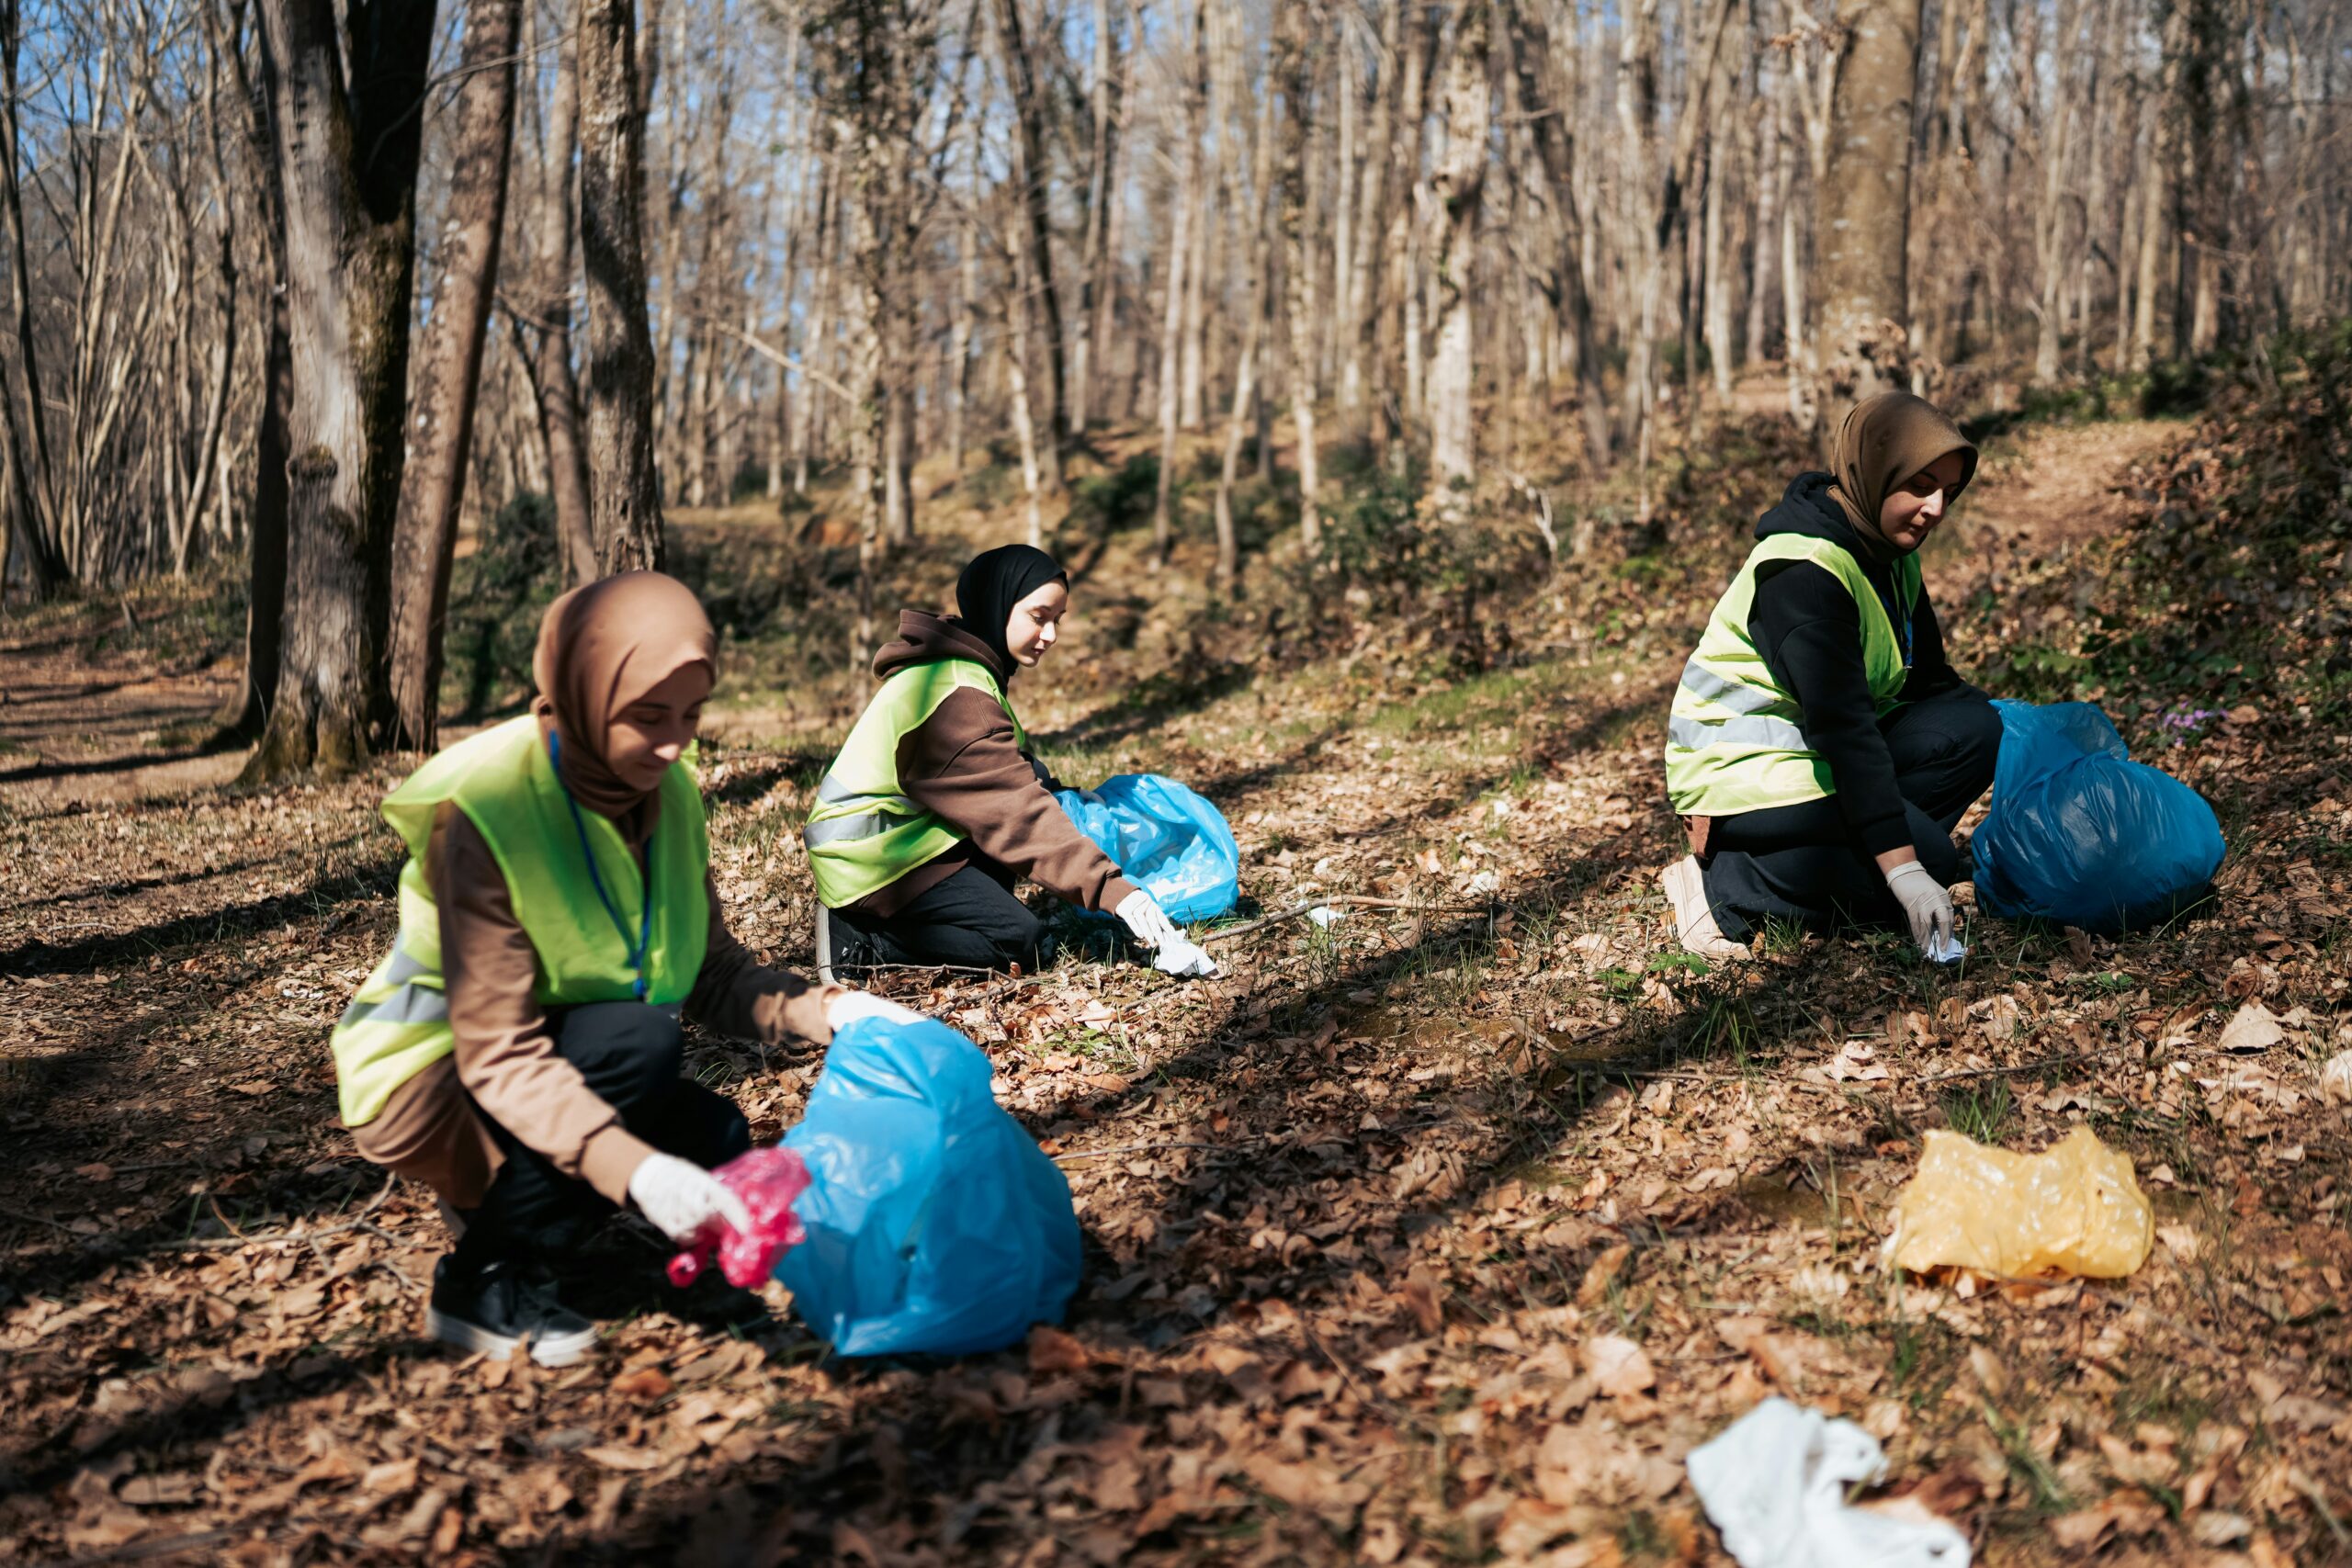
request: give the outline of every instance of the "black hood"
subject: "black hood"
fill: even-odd
[[[1831,490],[1835,480],[1828,472],[1815,470],[1799,474],[1788,487],[1781,501],[1760,517],[1754,533],[1758,540],[1781,535],[1792,535],[1826,539],[1839,545],[1867,568],[1878,569],[1880,550],[1855,528]]]

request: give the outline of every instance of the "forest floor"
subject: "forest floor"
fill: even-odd
[[[2215,800],[2231,844],[2218,914],[2118,941],[1978,924],[1968,963],[1939,972],[1883,935],[1804,939],[1712,973],[1674,949],[1656,873],[1682,850],[1659,793],[1658,739],[1669,691],[1710,598],[1628,570],[1600,601],[1551,595],[1487,671],[1435,678],[1383,628],[1263,670],[1201,640],[1197,547],[1153,578],[1131,532],[1104,540],[1056,660],[1019,694],[1026,722],[1064,777],[1157,770],[1194,783],[1228,814],[1256,907],[1372,895],[1329,929],[1293,919],[1215,943],[1226,974],[1204,984],[1076,962],[1021,980],[891,987],[986,1046],[1002,1100],[1068,1171],[1087,1236],[1087,1271],[1066,1325],[1001,1356],[859,1365],[827,1359],[773,1290],[774,1323],[734,1330],[677,1316],[655,1286],[662,1249],[617,1225],[587,1258],[612,1325],[597,1358],[563,1373],[449,1356],[420,1340],[424,1285],[446,1236],[427,1192],[383,1180],[337,1130],[325,1032],[390,935],[394,842],[372,813],[396,766],[334,785],[124,791],[175,718],[129,704],[148,671],[73,657],[116,612],[95,608],[0,648],[11,754],[0,778],[0,1561],[47,1562],[1316,1562],[1725,1563],[1685,1480],[1684,1455],[1770,1393],[1854,1417],[1886,1442],[1894,1490],[1955,1520],[1991,1563],[2352,1562],[2352,1362],[2345,1356],[2346,1135],[2316,1066],[2352,1041],[2344,946],[2352,738],[2251,705],[2199,718],[2161,760]],[[1938,1126],[2035,1149],[2082,1125],[2132,1153],[2159,1214],[2156,1250],[2128,1280],[1996,1285],[1889,1274],[1879,1259],[1890,1203]],[[2127,421],[2005,434],[1928,564],[1962,669],[2030,642],[2098,592],[2085,556],[2189,425]],[[797,831],[841,716],[741,688],[726,694],[706,760],[720,889],[741,931],[779,962],[807,962],[810,903]],[[797,1120],[819,1061],[703,1038],[689,1059],[772,1139]],[[2143,748],[2175,697],[2154,678],[2096,693]],[[1709,540],[1691,580],[1720,583],[1739,541]],[[2247,1002],[2269,1026],[2223,1033]]]

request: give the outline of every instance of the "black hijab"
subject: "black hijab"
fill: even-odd
[[[956,589],[959,619],[968,632],[988,646],[1008,682],[1018,666],[1009,651],[1005,637],[1011,611],[1030,594],[1056,580],[1068,583],[1068,573],[1047,552],[1022,543],[995,547],[976,557],[960,573]]]

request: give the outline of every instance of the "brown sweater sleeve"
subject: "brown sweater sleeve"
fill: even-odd
[[[437,811],[427,848],[426,875],[438,907],[443,964],[458,1079],[484,1112],[567,1175],[582,1179],[616,1203],[626,1201],[628,1180],[651,1148],[624,1128],[617,1113],[559,1053],[536,994],[537,952],[514,914],[503,873],[472,821],[450,803]]]
[[[705,959],[684,1009],[688,1016],[713,1032],[775,1046],[791,1035],[822,1045],[830,1042],[832,1033],[826,1018],[826,1002],[846,988],[836,985],[814,985],[793,972],[764,967],[727,927],[715,883],[707,877],[709,909],[708,941]]]
[[[983,691],[965,687],[955,692],[899,743],[899,777],[908,796],[966,833],[978,851],[1065,899],[1095,910],[1113,910],[1135,889],[1111,860],[1074,825],[1020,750],[1012,723],[1001,705]]]

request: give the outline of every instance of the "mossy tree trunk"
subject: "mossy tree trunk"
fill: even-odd
[[[334,0],[266,0],[261,8],[277,157],[284,199],[285,272],[292,378],[288,425],[289,497],[285,626],[276,706],[245,777],[264,781],[311,768],[332,774],[359,767],[385,739],[393,712],[385,651],[390,611],[390,549],[401,479],[414,238],[414,196],[435,0],[348,0],[339,19]]]

